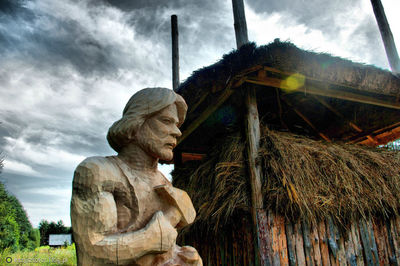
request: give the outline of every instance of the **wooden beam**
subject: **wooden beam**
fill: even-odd
[[[247,112],[246,119],[247,152],[249,167],[248,165],[250,182],[252,186],[251,190],[252,194],[252,202],[255,209],[263,209],[263,199],[261,191],[261,169],[260,165],[256,163],[256,159],[258,155],[259,146],[260,142],[260,127],[258,111],[257,107],[256,98],[256,92],[254,87],[249,87],[251,88],[247,88],[246,99]],[[256,213],[253,213],[253,218],[257,219]]]
[[[369,92],[376,93],[367,88],[361,87],[356,84],[351,85],[333,81],[320,79],[304,75],[305,74],[284,71],[274,68],[260,65],[256,65],[242,71],[237,75],[233,78],[246,77],[248,82],[257,84],[257,80],[261,83],[258,85],[264,85],[262,77],[267,77],[263,73],[259,73],[263,70],[272,73],[281,74],[288,77],[296,74],[299,75],[299,74],[304,76],[307,82],[310,81],[314,81],[326,85],[332,85],[357,91]],[[392,95],[388,94],[382,94],[390,97],[397,97],[394,102],[398,103],[400,100],[400,94],[392,93]],[[282,79],[274,78],[268,78],[272,80],[279,81],[277,84],[282,83]],[[253,76],[249,77],[249,74],[255,73],[256,71],[257,77]],[[265,86],[271,86],[270,84]],[[261,74],[261,79],[260,77]]]
[[[237,48],[238,49],[243,45],[249,42],[248,40],[247,27],[245,15],[244,6],[243,0],[232,0],[233,11],[234,19],[234,24],[236,40]]]
[[[217,100],[206,109],[204,110],[202,114],[187,127],[180,138],[179,138],[177,143],[178,145],[185,139],[196,129],[214,112],[223,104],[234,91],[234,90],[228,88],[223,91],[223,92],[217,99]]]
[[[296,72],[292,72],[282,71],[275,68],[265,66],[262,68],[268,72],[280,74],[287,76],[291,76],[297,74],[297,75],[300,74],[304,76],[307,81],[314,81],[319,82],[325,84],[333,85],[351,89],[356,90],[362,90],[362,87],[359,86],[355,84],[351,85],[341,83],[327,80],[320,79],[304,75],[304,74]]]
[[[363,144],[371,146],[384,145],[388,143],[399,139],[400,137],[400,126],[389,131],[387,131],[378,135],[375,136],[376,141],[375,142],[371,142],[369,139],[358,142],[358,144]]]
[[[261,167],[256,164],[256,158],[258,155],[260,136],[260,129],[258,111],[256,97],[256,92],[254,87],[248,87],[246,90],[245,102],[247,113],[245,118],[246,130],[246,138],[247,140],[246,151],[248,158],[248,168],[251,187],[252,205],[252,214],[255,227],[257,227],[257,209],[263,209],[263,203],[261,189]],[[248,42],[247,28],[243,0],[232,0],[236,41],[238,49]]]
[[[354,123],[350,121],[346,118],[338,111],[329,104],[324,100],[318,96],[313,95],[314,98],[328,109],[339,117],[341,118],[347,123],[355,130],[359,133],[361,133],[364,131]],[[377,143],[376,139],[370,135],[367,135],[367,138],[372,142]]]
[[[209,95],[208,93],[204,93],[200,98],[190,109],[189,111],[188,109],[188,114],[194,112],[207,97]]]
[[[364,134],[361,134],[357,136],[348,142],[346,143],[351,144],[357,143],[363,141],[366,137],[368,135],[376,136],[381,134],[387,131],[392,130],[398,127],[400,127],[400,122],[396,122],[398,123],[395,123],[386,127],[380,129],[368,131]]]
[[[344,120],[345,120],[345,122],[349,124],[353,129],[360,133],[364,131],[363,130],[355,124],[353,122],[349,121],[338,111],[329,104],[323,99],[318,96],[314,95],[313,94],[313,98],[317,100],[317,101],[323,105],[337,116]]]
[[[233,94],[234,90],[233,89],[238,87],[242,85],[245,81],[245,77],[241,77],[238,81],[236,78],[229,80],[224,90],[216,100],[207,108],[202,112],[200,116],[191,123],[185,130],[182,135],[178,140],[178,145],[185,139],[197,128],[214,112],[226,101],[229,96]],[[206,99],[209,94],[205,93],[194,106],[190,111],[190,113],[194,111],[200,104],[202,102]]]
[[[259,152],[260,132],[260,127],[257,103],[256,92],[254,86],[248,86],[246,89],[245,103],[247,111],[245,118],[246,150],[251,191],[251,196],[252,202],[251,211],[253,223],[253,228],[254,236],[258,240],[254,242],[256,251],[254,264],[260,263],[263,265],[268,265],[272,263],[272,254],[270,250],[263,247],[268,246],[268,237],[263,229],[267,227],[266,217],[266,213],[264,209],[262,192],[261,191],[261,166],[256,160]],[[232,0],[234,19],[234,23],[237,47],[238,49],[248,42],[247,27],[243,0]]]
[[[192,160],[198,161],[203,159],[206,155],[204,154],[192,153],[188,153],[182,152],[181,156],[182,158],[182,163],[183,163],[187,161],[194,161]]]
[[[171,26],[172,46],[172,72],[173,90],[176,91],[179,86],[179,40],[178,23],[177,16],[172,14],[171,19]]]
[[[286,99],[282,97],[282,100],[293,109],[293,111],[307,123],[320,137],[329,142],[331,142],[331,140],[324,134],[319,131],[307,117],[296,108]]]
[[[283,111],[281,101],[280,95],[280,91],[279,88],[275,88],[276,94],[276,100],[277,100],[279,116],[281,125],[283,127],[289,131],[290,131],[288,127],[284,121],[283,120]]]
[[[291,93],[296,92],[303,92],[309,94],[317,95],[325,97],[329,97],[338,99],[351,101],[361,103],[374,105],[389,108],[400,110],[400,103],[387,101],[378,99],[370,96],[361,95],[356,93],[343,91],[337,91],[329,89],[321,89],[307,85],[306,89],[304,86],[294,90],[286,85],[281,79],[273,78],[269,78],[259,79],[255,77],[247,77],[246,82],[259,85],[274,87],[279,88],[290,91]]]
[[[380,0],[371,0],[371,2],[373,9],[377,22],[381,35],[383,41],[390,67],[395,74],[400,74],[400,61],[399,57],[391,30],[385,14],[384,9]]]

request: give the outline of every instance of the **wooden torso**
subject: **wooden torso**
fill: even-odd
[[[170,207],[168,203],[161,199],[155,191],[153,187],[165,184],[171,186],[171,184],[160,172],[154,173],[148,173],[132,169],[120,159],[116,157],[114,157],[122,171],[122,173],[127,178],[132,194],[128,196],[133,198],[132,202],[135,206],[128,208],[126,199],[115,197],[118,215],[118,229],[121,231],[135,231],[144,227],[151,219],[154,214],[158,211],[166,211]]]

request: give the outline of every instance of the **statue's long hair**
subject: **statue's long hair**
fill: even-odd
[[[186,117],[187,106],[183,98],[170,89],[156,87],[158,88],[146,88],[139,91],[132,96],[124,108],[122,118],[114,123],[109,129],[107,136],[107,140],[109,144],[118,154],[124,146],[135,140],[135,134],[147,119],[158,112],[172,104],[176,104],[178,113],[179,123],[178,127],[180,127]]]

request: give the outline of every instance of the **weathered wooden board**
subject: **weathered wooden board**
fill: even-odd
[[[364,265],[363,248],[361,244],[359,229],[358,225],[355,223],[354,222],[351,226],[351,231],[352,239],[354,244],[354,248],[356,259],[357,265]]]
[[[393,227],[395,232],[394,235],[394,242],[397,243],[398,249],[396,251],[396,257],[399,262],[400,256],[400,218],[398,217],[397,216],[395,220],[393,220]],[[400,266],[400,261],[399,264]]]
[[[318,234],[320,241],[319,243],[320,247],[322,262],[323,265],[326,266],[330,266],[330,260],[328,242],[328,238],[327,236],[325,223],[324,221],[320,221],[318,224]]]
[[[276,266],[280,265],[280,261],[279,254],[280,250],[279,243],[278,231],[279,223],[277,219],[279,218],[274,215],[275,214],[269,213],[271,225],[270,223],[271,228],[271,232],[272,252],[272,265]]]
[[[399,238],[399,234],[396,228],[395,223],[395,219],[391,219],[387,224],[389,239],[391,246],[392,253],[391,254],[389,259],[390,259],[391,264],[396,265],[400,265],[400,255],[399,244],[400,244],[398,241],[400,240]]]
[[[375,266],[379,264],[379,262],[378,250],[376,242],[372,225],[372,221],[370,219],[365,223],[367,224],[368,232],[370,239],[371,246],[374,259]]]
[[[273,247],[273,241],[272,228],[274,224],[273,214],[270,212],[267,213],[263,210],[257,210],[257,245],[260,262],[261,265],[272,265],[274,252]],[[277,250],[279,248],[274,248]]]
[[[373,231],[376,242],[377,248],[379,265],[388,265],[389,263],[389,259],[388,248],[390,248],[388,241],[388,235],[386,231],[386,227],[383,221],[379,219],[374,219],[373,223],[372,224]]]
[[[279,257],[280,265],[284,266],[288,266],[289,264],[289,260],[288,256],[286,236],[285,225],[285,221],[284,217],[277,215],[275,217],[277,232],[278,243],[279,249]]]
[[[309,226],[307,222],[302,222],[302,226],[303,236],[304,247],[306,263],[309,266],[314,266],[314,261],[313,256],[314,258],[310,236],[310,231]]]
[[[298,223],[294,224],[294,231],[296,247],[296,251],[297,265],[306,265],[306,262],[304,248],[303,236],[300,222],[296,222]]]
[[[352,266],[357,266],[357,262],[356,255],[353,238],[351,229],[347,231],[347,233],[346,238],[344,243],[346,252],[346,259],[347,265]]]
[[[327,231],[329,252],[330,258],[330,262],[332,266],[335,265],[339,265],[338,248],[339,250],[338,244],[336,240],[336,235],[333,223],[331,219],[328,219],[326,222],[326,227]]]
[[[322,262],[321,252],[320,247],[320,240],[318,232],[318,225],[313,225],[311,228],[311,234],[310,238],[312,246],[314,257],[313,255],[314,263],[315,265],[319,266],[323,265]]]
[[[287,245],[288,254],[289,264],[290,266],[294,266],[297,265],[296,246],[296,238],[294,232],[293,224],[291,223],[286,223],[285,228],[286,229]]]
[[[182,240],[198,249],[205,265],[312,265],[347,265],[351,266],[360,265],[400,265],[400,233],[400,219],[384,220],[374,219],[374,222],[361,220],[350,225],[348,230],[339,235],[339,230],[331,220],[323,221],[311,226],[303,222],[291,223],[282,216],[269,212],[266,218],[267,229],[271,242],[270,250],[271,263],[257,264],[255,258],[258,254],[253,233],[251,229],[251,219],[239,219],[239,224],[231,226],[232,232],[205,239],[202,232],[196,232],[193,236],[186,235]]]
[[[369,222],[364,220],[360,220],[359,225],[361,240],[365,257],[365,261],[366,265],[377,265],[379,262],[375,240],[372,230],[369,225]]]

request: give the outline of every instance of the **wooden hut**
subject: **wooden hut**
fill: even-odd
[[[400,204],[400,156],[398,152],[376,147],[400,138],[400,79],[388,71],[328,55],[301,50],[291,43],[276,41],[266,46],[256,47],[252,42],[224,56],[219,62],[194,72],[177,90],[185,99],[189,107],[187,118],[181,129],[183,133],[175,150],[173,184],[187,191],[192,199],[198,214],[195,223],[183,233],[179,243],[194,246],[200,253],[206,265],[253,265],[262,264],[285,265],[400,265],[400,219],[398,215]],[[243,99],[248,89],[255,89],[261,128],[260,148],[256,164],[262,167],[261,190],[264,208],[257,217],[256,227],[251,215],[252,204],[245,149],[246,141],[244,119],[246,112]]]

